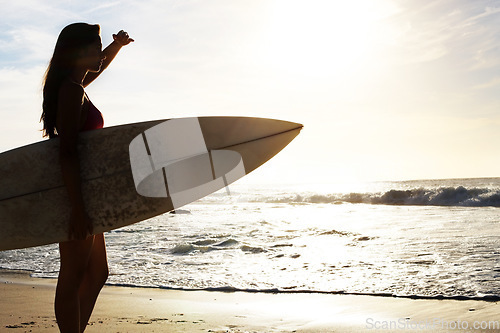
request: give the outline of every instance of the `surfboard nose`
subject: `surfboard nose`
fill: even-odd
[[[199,119],[206,145],[209,150],[216,150],[228,149],[239,153],[242,157],[245,168],[245,173],[249,173],[264,163],[275,155],[290,143],[300,132],[304,125],[298,123],[274,119],[264,118],[240,117],[200,117]]]
[[[290,132],[297,132],[290,140],[290,141],[298,134],[304,125],[298,123],[287,121],[267,118],[245,117],[200,117],[199,120],[205,140],[208,149],[225,149],[263,139]]]

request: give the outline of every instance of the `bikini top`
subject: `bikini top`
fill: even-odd
[[[83,127],[80,131],[85,131],[103,128],[104,122],[102,114],[93,104],[90,100],[86,94],[85,93],[88,103],[89,107],[88,108],[87,117],[85,123]]]

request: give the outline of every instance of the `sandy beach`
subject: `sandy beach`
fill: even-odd
[[[489,332],[499,331],[500,306],[497,302],[445,300],[417,300],[386,297],[316,294],[260,294],[234,292],[184,291],[106,286],[101,294],[86,332],[334,332],[385,331],[466,331]],[[0,277],[0,332],[58,332],[53,312],[53,300],[56,280],[30,278],[27,273],[3,271]]]

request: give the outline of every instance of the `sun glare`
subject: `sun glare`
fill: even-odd
[[[367,58],[377,40],[378,24],[381,19],[395,9],[390,7],[387,1],[362,0],[344,1],[316,0],[307,1],[299,0],[277,0],[273,2],[270,26],[268,30],[267,45],[264,56],[272,65],[284,70],[315,76],[329,76],[346,70],[350,70],[362,60]]]

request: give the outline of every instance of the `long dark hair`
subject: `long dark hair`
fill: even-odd
[[[53,55],[45,74],[43,86],[43,96],[42,113],[40,121],[43,121],[43,137],[53,138],[57,136],[56,125],[56,121],[59,89],[62,83],[71,73],[74,67],[80,51],[85,47],[94,42],[99,38],[100,32],[100,26],[83,23],[75,23],[67,26],[62,30],[57,40]]]

